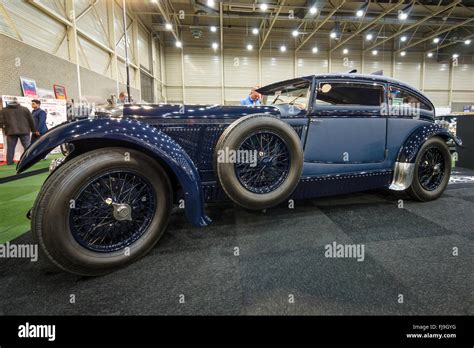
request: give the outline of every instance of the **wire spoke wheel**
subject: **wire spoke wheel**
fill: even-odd
[[[124,171],[120,170],[105,173],[91,179],[82,187],[74,200],[74,206],[70,209],[69,222],[71,232],[75,240],[86,249],[97,252],[111,252],[123,249],[138,240],[147,230],[154,216],[157,207],[155,194],[149,181],[134,171]]]
[[[420,185],[427,191],[434,191],[440,186],[443,181],[445,173],[445,163],[443,155],[440,150],[434,147],[432,147],[427,149],[423,154],[419,163],[418,172],[418,177]]]
[[[271,192],[275,190],[284,182],[288,175],[290,168],[291,158],[290,153],[286,144],[277,134],[267,131],[259,131],[248,136],[242,143],[239,148],[238,152],[247,154],[246,159],[252,158],[252,161],[241,162],[236,163],[235,167],[236,175],[240,183],[248,190],[254,193],[263,194]]]

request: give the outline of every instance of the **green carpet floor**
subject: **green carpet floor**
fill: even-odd
[[[44,173],[2,184],[0,184],[0,244],[7,242],[30,230],[30,221],[26,217],[27,211],[32,207],[38,193],[42,184],[47,177],[49,173]],[[49,156],[48,160],[39,162],[30,168],[28,171],[36,170],[48,167],[52,159],[63,156],[58,154]],[[2,165],[0,168],[0,178],[15,175],[15,166],[10,166]]]
[[[47,160],[44,160],[40,161],[30,168],[28,171],[40,169],[44,168],[48,168],[51,161],[51,160],[64,156],[61,154],[54,154],[48,156]],[[16,163],[13,165],[0,165],[0,178],[2,178],[15,175],[16,173]]]

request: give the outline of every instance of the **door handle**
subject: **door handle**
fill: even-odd
[[[310,121],[312,123],[317,124],[321,124],[322,122],[322,120],[318,119],[311,118]]]

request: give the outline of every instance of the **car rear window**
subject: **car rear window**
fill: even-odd
[[[328,81],[326,82],[319,82],[316,94],[316,105],[353,105],[376,106],[380,106],[384,100],[384,90],[382,85],[375,83],[362,83],[349,81],[345,82],[332,82]]]
[[[395,106],[408,106],[408,107],[432,111],[432,107],[413,94],[403,89],[397,87],[391,86],[390,91],[389,97],[390,105]]]

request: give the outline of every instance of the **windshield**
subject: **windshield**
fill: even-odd
[[[286,88],[264,96],[264,104],[269,105],[277,105],[286,104],[293,105],[297,107],[305,110],[308,104],[309,94],[309,86],[304,86],[306,87],[296,89],[292,88]]]

